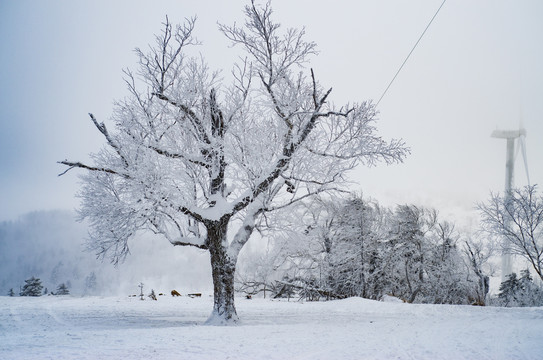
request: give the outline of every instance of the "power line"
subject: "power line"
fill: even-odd
[[[413,47],[392,79],[375,105],[377,107],[385,95],[396,78],[404,66],[415,49],[436,17],[443,6],[447,0],[443,0],[442,4],[440,6],[437,10],[424,30]]]

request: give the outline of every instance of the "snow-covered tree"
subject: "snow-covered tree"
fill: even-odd
[[[485,305],[487,296],[489,292],[489,279],[490,272],[484,268],[488,268],[488,262],[490,258],[494,253],[494,249],[488,242],[484,242],[480,240],[469,239],[464,242],[464,252],[467,262],[471,268],[477,279],[477,286],[475,292],[475,303],[478,305]]]
[[[245,8],[246,21],[243,27],[219,25],[219,29],[233,44],[242,48],[247,56],[233,66],[230,83],[208,68],[202,57],[190,57],[190,48],[198,43],[193,35],[195,20],[190,19],[177,27],[166,21],[164,29],[148,52],[136,48],[140,68],[135,72],[125,70],[129,96],[116,104],[113,119],[117,131],[111,132],[91,114],[91,119],[108,144],[93,156],[94,165],[67,160],[60,162],[69,167],[89,170],[83,178],[81,217],[88,219],[91,225],[91,247],[117,264],[128,252],[128,242],[139,230],[149,230],[164,237],[173,245],[196,247],[210,252],[214,290],[214,307],[209,322],[230,323],[238,320],[234,304],[234,276],[238,255],[257,227],[265,225],[265,219],[274,212],[316,194],[341,188],[345,172],[360,164],[373,165],[380,161],[390,163],[402,161],[407,152],[402,140],[384,141],[375,134],[376,109],[369,101],[336,107],[330,100],[331,90],[320,86],[314,71],[305,68],[317,45],[304,39],[304,29],[283,29],[273,20],[270,5],[259,6],[253,2]]]
[[[521,270],[521,276],[519,280],[520,286],[522,290],[521,297],[521,306],[543,306],[543,288],[535,283],[528,268],[523,270]]]
[[[438,220],[433,228],[426,234],[425,239],[428,245],[428,251],[425,255],[424,274],[424,283],[421,300],[422,302],[454,304],[463,304],[475,302],[470,299],[477,297],[476,296],[477,287],[471,278],[474,277],[470,268],[465,260],[465,254],[458,245],[459,234],[455,230],[454,224],[446,221],[440,221]]]
[[[318,199],[306,205],[305,217],[300,218],[302,236],[307,238],[301,247],[283,247],[284,241],[278,240],[286,266],[276,267],[280,273],[275,278],[285,277],[281,283],[290,285],[314,298],[357,296],[373,299],[380,299],[386,294],[396,296],[411,302],[464,304],[478,302],[477,293],[480,279],[469,266],[464,254],[457,245],[460,235],[456,232],[453,224],[439,219],[437,211],[411,205],[398,206],[394,211],[381,207],[376,201],[354,196],[346,200],[325,201]],[[477,265],[484,284],[482,253],[477,253]],[[483,300],[488,286],[481,291]]]
[[[15,296],[15,292],[14,292],[13,288],[9,288],[11,289],[9,290],[7,295],[11,297]]]
[[[498,239],[504,239],[506,251],[512,254],[521,256],[529,262],[539,278],[543,281],[543,196],[537,193],[537,185],[527,186],[522,189],[512,189],[510,196],[503,196],[499,194],[492,194],[487,203],[478,204],[478,208],[482,218],[482,229]]]
[[[325,298],[330,298],[332,281],[331,268],[331,255],[334,224],[337,213],[344,200],[339,199],[333,200],[317,197],[300,205],[296,210],[297,217],[296,226],[290,228],[291,232],[275,232],[270,234],[272,247],[270,253],[274,254],[273,258],[266,256],[266,262],[272,262],[277,273],[273,278],[281,280],[276,283],[277,296],[289,296],[292,291],[298,291],[300,298],[318,300],[323,293]]]
[[[55,294],[56,295],[69,295],[69,290],[66,284],[65,283],[61,283],[57,288]]]
[[[279,244],[281,254],[287,266],[278,267],[284,278],[282,282],[292,285],[314,298],[334,298],[352,296],[360,296],[373,299],[382,297],[386,279],[382,273],[383,267],[381,243],[387,230],[385,223],[388,210],[381,207],[376,201],[366,200],[358,196],[352,196],[347,199],[336,198],[332,199],[317,198],[305,205],[304,215],[299,218],[299,234],[301,246],[288,246],[288,240],[295,235],[291,235],[285,240],[275,240],[275,245]]]
[[[379,299],[382,295],[381,290],[384,280],[381,273],[382,265],[380,246],[380,240],[382,240],[382,210],[376,202],[367,201],[359,197],[355,197],[346,201],[336,214],[332,226],[331,241],[329,240],[328,262],[330,287],[333,293],[349,296],[361,296],[366,298]]]
[[[431,248],[426,240],[425,236],[437,223],[437,212],[412,205],[401,205],[396,208],[390,222],[390,231],[387,237],[387,248],[393,250],[386,252],[385,262],[390,268],[390,273],[392,277],[390,289],[393,295],[398,296],[409,302],[414,302],[419,293],[424,290],[425,277],[428,261],[427,255]]]
[[[389,224],[390,232],[384,244],[385,261],[384,270],[389,286],[387,288],[391,294],[402,298],[409,302],[465,304],[471,302],[475,295],[475,283],[470,279],[474,276],[465,259],[465,255],[457,244],[461,235],[455,231],[454,224],[440,219],[436,210],[410,205],[403,205],[397,207]]]
[[[42,287],[41,281],[40,279],[33,276],[25,281],[25,284],[22,289],[20,293],[20,296],[33,296],[37,297],[42,295],[43,285]]]
[[[498,297],[503,305],[504,306],[517,306],[517,299],[518,293],[520,289],[520,284],[516,273],[512,273],[508,275],[506,280],[502,282],[499,289],[500,291]]]
[[[500,292],[498,295],[499,304],[508,307],[543,306],[543,290],[535,284],[529,270],[526,269],[521,271],[521,276],[519,279],[516,273],[511,273],[504,282],[501,283],[500,288]]]

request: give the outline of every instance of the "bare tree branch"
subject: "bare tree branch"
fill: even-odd
[[[499,237],[505,241],[505,250],[512,254],[520,255],[529,261],[533,268],[543,281],[543,197],[537,195],[537,186],[533,185],[520,189],[513,189],[510,196],[501,196],[498,194],[491,194],[490,199],[487,203],[478,204],[477,208],[481,214],[483,225],[483,230],[491,235]]]
[[[120,173],[114,170],[106,168],[89,166],[84,164],[80,162],[73,162],[66,160],[58,162],[57,163],[69,166],[69,168],[57,176],[61,176],[65,174],[70,170],[74,168],[81,168],[86,169],[91,171],[95,171],[104,172],[121,176],[125,178],[129,178],[129,175]]]

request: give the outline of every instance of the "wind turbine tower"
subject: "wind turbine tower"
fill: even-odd
[[[509,204],[512,192],[515,156],[514,157],[515,143],[515,139],[526,136],[526,130],[522,128],[517,130],[496,130],[492,132],[491,137],[496,138],[507,139],[506,152],[505,195],[505,203]],[[508,275],[512,273],[512,258],[508,244],[504,241],[501,261],[502,273],[502,281],[506,280]]]

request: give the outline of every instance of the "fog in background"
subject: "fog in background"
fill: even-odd
[[[127,95],[121,69],[135,67],[134,47],[145,49],[162,27],[166,14],[172,23],[197,14],[196,35],[204,44],[198,48],[212,68],[223,69],[226,80],[237,53],[217,30],[217,23],[243,23],[242,9],[249,1],[105,1],[79,2],[67,0],[35,1],[0,1],[0,223],[0,295],[12,288],[17,292],[25,277],[40,276],[50,290],[71,277],[73,292],[84,293],[87,273],[95,270],[100,292],[136,293],[140,281],[156,290],[211,288],[208,254],[185,248],[173,248],[165,240],[148,237],[131,242],[132,253],[118,269],[96,262],[92,253],[82,252],[86,224],[75,224],[72,210],[77,208],[78,170],[57,177],[65,168],[55,162],[66,159],[90,162],[89,154],[98,151],[105,142],[88,118],[89,111],[107,124],[115,101]],[[413,152],[403,164],[354,169],[352,190],[374,198],[387,207],[407,203],[437,208],[443,219],[457,223],[459,228],[474,230],[479,226],[474,204],[487,199],[490,191],[503,191],[505,174],[505,140],[490,138],[492,130],[527,128],[527,152],[531,183],[543,185],[543,26],[543,1],[462,0],[447,2],[378,107],[380,120],[375,124],[385,139],[402,137]],[[275,18],[286,27],[305,27],[307,39],[317,42],[319,54],[310,64],[323,87],[334,87],[330,97],[336,104],[379,98],[442,1],[438,0],[386,1],[379,0],[345,1],[273,0]],[[515,185],[524,186],[527,182],[520,152],[516,164]],[[51,279],[54,268],[59,278]]]
[[[0,223],[0,295],[6,295],[11,288],[17,295],[25,280],[33,276],[41,279],[42,285],[50,292],[54,292],[61,283],[67,284],[72,295],[128,295],[141,293],[138,286],[142,281],[145,294],[149,294],[153,288],[156,294],[163,292],[169,294],[172,289],[176,289],[182,294],[201,292],[212,293],[211,272],[208,253],[199,249],[174,248],[164,240],[151,237],[138,237],[130,243],[131,253],[123,264],[115,267],[107,260],[103,262],[97,259],[93,252],[86,251],[84,242],[87,237],[86,224],[75,221],[75,213],[68,211],[40,211],[27,214],[14,221]],[[89,283],[92,272],[95,276],[95,284]]]

